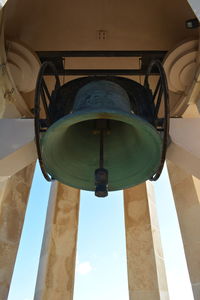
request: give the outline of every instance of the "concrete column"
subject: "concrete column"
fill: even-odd
[[[124,192],[125,223],[126,229],[126,244],[127,252],[128,274],[130,300],[156,300],[160,299],[165,300],[169,299],[164,263],[159,230],[156,212],[154,193],[152,184],[148,182],[126,190]]]
[[[18,248],[22,230],[26,209],[28,198],[34,170],[35,164],[31,164],[31,165],[23,169],[14,175],[0,182],[0,300],[6,300],[8,295],[11,280]]]
[[[171,142],[167,150],[167,159],[171,161],[186,171],[200,179],[200,130],[199,132],[200,124],[200,118],[181,118],[175,119],[171,118],[170,121],[170,134]]]
[[[200,233],[199,235],[200,229],[200,180],[192,176],[188,173],[182,169],[171,162],[168,161],[167,163],[171,185],[172,189],[177,212],[185,253],[188,269],[193,290],[194,298],[196,300],[200,300]]]
[[[78,225],[79,203],[80,191],[76,189],[69,187],[55,181],[52,185],[51,190],[46,221],[45,229],[39,267],[34,300],[73,300],[74,277],[75,267],[76,249]]]

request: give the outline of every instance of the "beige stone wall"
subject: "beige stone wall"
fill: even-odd
[[[130,300],[153,300],[160,299],[165,300],[169,299],[167,287],[164,263],[157,219],[154,200],[154,195],[152,185],[149,183],[144,183],[124,191],[125,226],[126,234],[126,244],[127,254],[128,274],[129,290]]]
[[[80,191],[76,189],[66,186],[55,181],[52,185],[46,221],[43,243],[41,252],[39,269],[34,300],[73,300],[74,277],[75,267],[76,249],[78,225],[79,205]]]
[[[200,228],[200,180],[196,178],[171,162],[168,161],[167,163],[171,185],[172,189],[181,232],[185,254],[192,287],[195,300],[200,300],[200,238],[199,234]]]
[[[32,181],[33,174],[35,166],[35,163],[23,169],[17,173],[1,183],[0,188],[0,300],[6,300],[8,294],[13,271],[16,257],[21,235],[24,220],[28,198]]]

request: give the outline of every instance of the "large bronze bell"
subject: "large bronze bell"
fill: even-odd
[[[49,109],[52,113],[52,124],[44,134],[41,141],[41,151],[43,162],[48,173],[55,179],[67,185],[84,190],[93,191],[100,185],[100,196],[105,196],[106,192],[101,194],[101,184],[108,186],[109,191],[121,190],[138,184],[147,180],[155,173],[159,166],[161,158],[162,142],[160,135],[152,124],[153,114],[150,101],[148,105],[145,104],[149,98],[146,90],[139,84],[131,80],[119,77],[103,78],[90,78],[85,78],[74,80],[64,85],[56,96],[56,100]],[[96,186],[94,176],[96,170]]]

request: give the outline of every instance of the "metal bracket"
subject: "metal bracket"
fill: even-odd
[[[38,51],[36,52],[41,62],[49,61],[54,63],[58,72],[58,75],[65,76],[71,76],[69,75],[80,76],[84,75],[91,76],[100,75],[104,76],[127,75],[147,75],[147,69],[149,65],[152,60],[158,60],[162,62],[165,55],[166,55],[167,51],[148,51],[144,50],[138,51],[106,51],[100,50],[96,51],[92,51]],[[141,69],[69,69],[65,69],[63,63],[65,57],[84,57],[82,58],[95,57],[138,57],[141,61]],[[53,74],[50,68],[47,68],[44,75],[48,75],[49,76],[53,75]],[[158,71],[155,67],[152,71],[151,75],[158,75]]]

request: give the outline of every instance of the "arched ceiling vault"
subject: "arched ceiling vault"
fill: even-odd
[[[8,0],[5,6],[5,34],[8,39],[21,41],[35,51],[66,50],[164,50],[168,50],[178,43],[187,38],[197,36],[197,30],[189,30],[185,28],[185,21],[195,17],[191,8],[186,0],[161,1],[157,0],[152,1],[146,0],[97,0],[61,0],[57,1],[47,0]],[[106,38],[98,40],[98,30],[106,30]]]
[[[34,51],[50,51],[115,50],[149,51],[153,50],[162,51],[168,51],[184,40],[198,38],[198,29],[186,29],[185,25],[185,21],[189,19],[196,18],[187,0],[173,0],[166,1],[156,0],[152,1],[146,0],[72,0],[61,0],[57,1],[47,0],[8,0],[4,8],[5,39],[20,42],[29,48]],[[140,69],[140,57],[115,58],[69,58],[61,59],[61,63],[64,64],[65,69],[117,69]],[[23,95],[26,102],[30,108],[33,108],[34,91]],[[171,107],[174,107],[177,101],[179,101],[179,95],[170,97]],[[73,76],[61,76],[62,84],[76,77]],[[131,78],[139,82],[142,82],[141,76],[131,76]],[[52,82],[52,78],[48,78],[48,83],[51,87]],[[154,79],[152,76],[152,81],[154,85]]]

